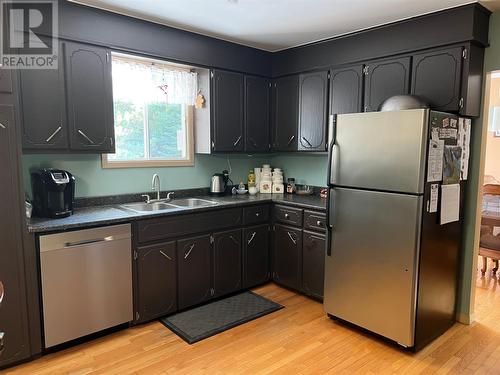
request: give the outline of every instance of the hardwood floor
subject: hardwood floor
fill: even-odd
[[[75,347],[45,356],[33,362],[7,370],[7,374],[222,374],[264,374],[269,373],[302,374],[342,373],[351,374],[406,374],[431,373],[500,374],[500,282],[488,276],[478,279],[476,322],[471,327],[457,323],[446,333],[417,354],[408,353],[375,337],[334,322],[326,317],[321,304],[305,297],[271,284],[258,288],[256,292],[286,306],[286,308],[192,345],[187,344],[158,322],[151,323],[123,330]]]

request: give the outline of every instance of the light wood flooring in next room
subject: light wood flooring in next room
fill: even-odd
[[[159,323],[155,322],[123,330],[78,346],[45,356],[35,361],[9,370],[7,374],[174,374],[265,374],[269,373],[304,374],[344,373],[349,374],[429,374],[433,373],[446,374],[500,374],[500,281],[487,276],[478,278],[476,321],[471,327],[457,323],[446,333],[417,354],[409,353],[370,335],[334,322],[326,317],[321,304],[305,297],[271,284],[255,289],[257,293],[284,305],[284,309],[192,345],[186,343]]]

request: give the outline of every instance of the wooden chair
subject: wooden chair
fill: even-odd
[[[486,272],[487,268],[487,259],[489,258],[494,261],[495,265],[492,271],[493,275],[495,275],[499,268],[500,252],[500,234],[494,235],[494,227],[496,226],[500,227],[500,211],[497,219],[487,215],[483,215],[481,223],[481,231],[480,242],[479,255],[483,257],[483,266],[481,270],[483,276]],[[491,195],[500,196],[500,185],[496,184],[487,184],[483,186],[483,195]]]

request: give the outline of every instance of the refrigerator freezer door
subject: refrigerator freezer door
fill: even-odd
[[[330,185],[419,194],[423,192],[425,176],[425,162],[427,143],[427,134],[429,111],[424,109],[411,110],[338,115],[335,134],[335,143],[330,154]]]
[[[411,195],[338,188],[330,189],[332,203],[330,214],[330,256],[326,255],[325,266],[325,285],[324,306],[327,313],[386,337],[408,347],[413,347],[416,304],[416,282],[423,197]]]

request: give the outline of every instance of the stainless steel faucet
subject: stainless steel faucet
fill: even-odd
[[[157,197],[156,198],[157,200],[161,200],[160,199],[160,178],[158,174],[154,174],[152,180],[152,190],[157,192],[156,193]]]

